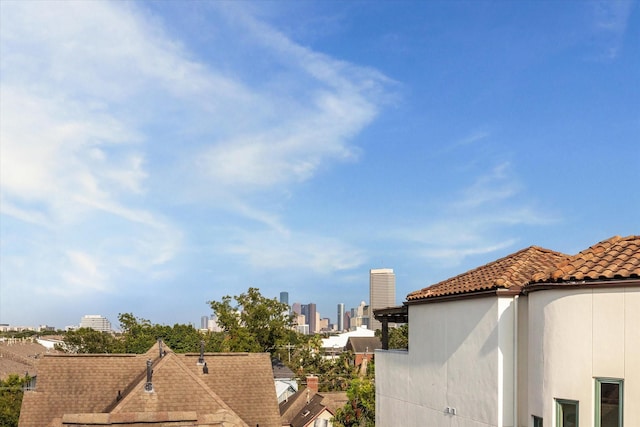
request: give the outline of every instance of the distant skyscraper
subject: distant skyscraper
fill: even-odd
[[[201,316],[201,324],[200,329],[208,329],[208,325],[209,317],[207,316]]]
[[[395,277],[393,269],[370,269],[370,299],[369,304],[371,317],[369,323],[371,330],[381,329],[381,322],[377,321],[373,316],[373,310],[383,308],[396,306],[395,297]]]
[[[280,302],[285,304],[289,305],[289,296],[288,292],[282,291],[284,292],[280,292]]]
[[[108,319],[100,315],[86,315],[81,318],[80,324],[80,328],[89,328],[97,331],[106,332],[111,332],[111,325]]]
[[[338,303],[337,308],[337,315],[336,328],[339,332],[340,331],[344,329],[344,314],[345,310],[344,309],[344,303]]]
[[[296,302],[292,304],[292,311],[298,315],[300,315],[302,314],[301,305],[300,303]]]
[[[309,334],[313,334],[318,332],[317,315],[316,308],[316,304],[314,303],[309,303],[308,306],[308,312],[309,314],[307,318],[308,319],[309,329]]]

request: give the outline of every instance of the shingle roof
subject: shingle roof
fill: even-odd
[[[278,405],[269,353],[205,353],[205,358],[210,374],[202,376],[203,381],[226,403],[247,422],[248,426],[273,427],[280,427],[280,421]],[[195,371],[201,372],[201,367],[196,364],[200,354],[184,354],[179,356],[184,358],[186,366]]]
[[[382,349],[382,343],[380,338],[376,337],[349,337],[346,348],[347,350],[351,350],[355,353],[365,353],[372,354],[377,349]]]
[[[62,420],[90,420],[97,417],[108,421],[146,419],[150,422],[186,417],[184,421],[193,421],[194,416],[200,421],[207,419],[224,419],[237,426],[254,426],[279,427],[279,415],[269,356],[268,354],[205,354],[209,374],[204,374],[202,366],[197,364],[199,355],[177,355],[165,346],[166,355],[160,359],[157,344],[145,355],[80,355],[44,356],[40,364],[38,382],[35,391],[25,393],[19,427],[61,426]],[[154,359],[152,376],[153,394],[144,390],[146,379],[146,360]]]
[[[332,414],[335,414],[336,409],[342,407],[349,401],[346,392],[330,392],[318,393],[308,388],[300,390],[288,399],[280,404],[281,419],[283,426],[299,427],[307,425],[326,409]]]
[[[519,288],[528,283],[534,273],[554,266],[568,257],[568,255],[535,246],[531,246],[487,264],[420,290],[412,292],[406,297],[408,301],[417,301],[437,297],[472,293],[491,290],[508,289],[514,287]]]
[[[533,276],[533,282],[540,283],[546,283],[576,281],[587,281],[640,278],[640,236],[631,236],[625,237],[615,236],[598,243],[563,261],[551,269],[540,271]]]

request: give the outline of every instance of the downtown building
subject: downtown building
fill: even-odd
[[[79,328],[89,328],[97,331],[104,332],[112,332],[111,325],[108,319],[100,315],[86,315],[81,318]]]
[[[373,310],[395,306],[395,275],[393,269],[383,268],[385,269],[370,269],[370,298],[369,302],[370,312],[373,313]],[[371,316],[369,323],[369,326],[371,330],[381,329],[382,326],[380,321]]]

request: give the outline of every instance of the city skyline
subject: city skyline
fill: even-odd
[[[256,288],[271,299],[286,287],[290,301],[315,302],[318,311],[334,318],[338,301],[350,308],[367,299],[369,269],[394,267],[398,303],[411,292],[532,245],[573,254],[595,241],[638,233],[640,165],[639,123],[640,11],[637,1],[550,2],[524,1],[279,2],[275,1],[0,1],[0,324],[69,326],[85,313],[100,313],[116,324],[119,312],[161,323],[199,323],[210,302]]]

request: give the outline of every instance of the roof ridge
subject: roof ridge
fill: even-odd
[[[147,368],[145,366],[140,374],[133,378],[133,379],[123,390],[116,398],[113,402],[106,406],[102,412],[111,413],[126,400],[132,393],[135,388],[144,380],[146,376],[146,372]],[[163,359],[158,354],[157,358],[152,360],[152,366],[159,366]],[[137,354],[134,355],[142,359],[146,356],[148,352],[144,354]]]
[[[490,268],[492,266],[497,265],[508,260],[513,260],[509,263],[510,264],[502,269],[505,270],[515,267],[517,263],[513,261],[520,259],[525,254],[525,261],[529,259],[533,256],[532,251],[558,255],[566,257],[569,256],[560,252],[534,245],[522,248],[522,249],[464,272],[450,278],[445,279],[429,286],[412,292],[407,295],[407,299],[410,300],[412,295],[416,295],[417,299],[422,299],[417,296],[429,289],[434,288],[445,283],[455,281],[464,276],[471,275],[481,270]],[[508,280],[503,273],[493,279],[490,283],[493,286],[503,287],[503,283],[508,282]],[[518,272],[521,270],[516,267],[514,271]]]

